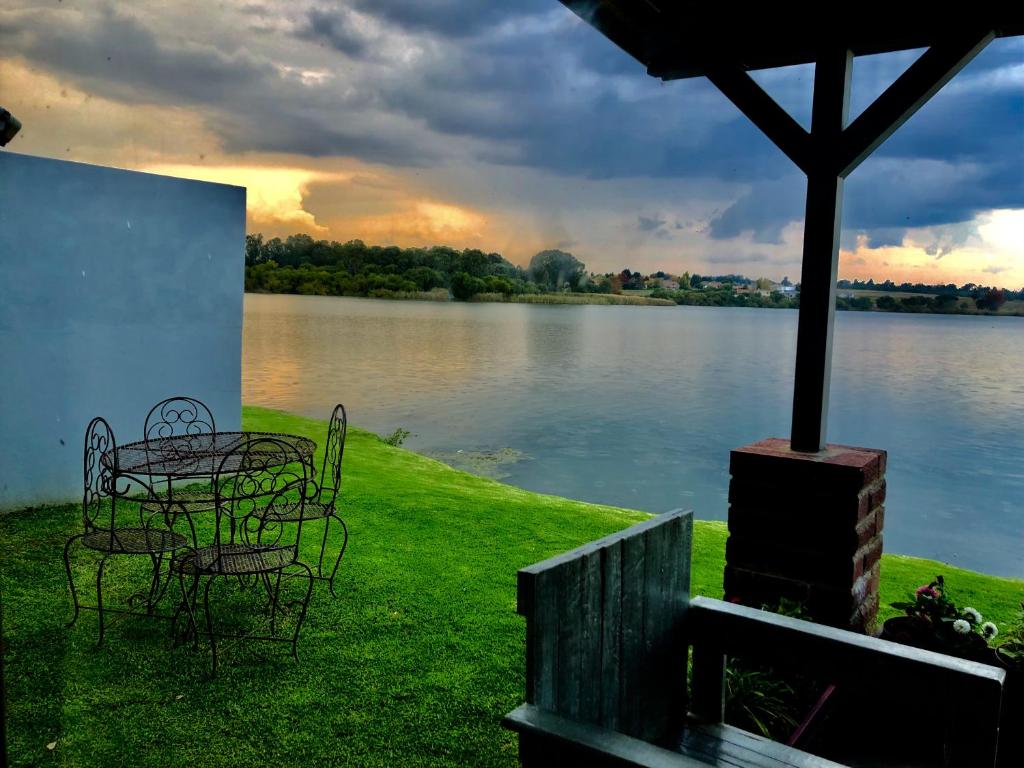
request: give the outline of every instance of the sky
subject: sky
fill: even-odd
[[[249,230],[270,237],[305,232],[319,238],[408,246],[440,244],[497,251],[520,265],[544,247],[570,251],[597,273],[622,269],[799,278],[805,184],[797,169],[704,78],[663,83],[555,0],[376,0],[267,2],[263,0],[90,2],[71,0],[0,0],[0,102],[25,124],[7,150],[247,186]],[[840,277],[1024,287],[1024,38],[997,39],[850,176],[846,184]],[[921,53],[914,51],[855,59],[851,120]],[[755,79],[806,127],[809,123],[812,66],[754,73]]]

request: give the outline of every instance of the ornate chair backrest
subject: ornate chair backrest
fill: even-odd
[[[189,397],[178,396],[166,399],[155,405],[146,417],[143,437],[148,441],[159,438],[183,435],[195,435],[216,432],[216,428],[214,418],[209,408],[199,400]]]
[[[347,415],[343,405],[338,403],[333,410],[329,424],[320,481],[320,489],[321,500],[334,505],[340,488],[341,480],[341,469],[347,431]]]
[[[177,396],[158,402],[147,415],[144,426],[144,439],[149,460],[155,462],[164,459],[187,459],[201,462],[205,457],[209,457],[205,470],[211,474],[216,468],[212,440],[209,436],[216,432],[215,420],[209,408],[196,398]],[[163,438],[187,438],[182,442],[176,441],[170,444],[162,444],[158,450],[150,445]]]
[[[216,526],[214,537],[217,561],[221,558],[227,544],[246,543],[273,549],[292,549],[293,557],[297,556],[302,527],[301,513],[297,527],[266,519],[262,512],[271,505],[303,504],[309,479],[307,465],[298,449],[285,439],[267,437],[256,437],[241,442],[223,457],[215,474]]]
[[[115,500],[112,492],[117,472],[117,462],[116,441],[112,429],[106,420],[99,416],[90,421],[85,433],[84,454],[84,490],[82,508],[83,527],[87,533],[99,530],[108,530],[113,531],[115,522]]]

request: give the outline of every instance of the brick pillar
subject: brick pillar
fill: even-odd
[[[777,603],[780,597],[801,601],[814,621],[858,631],[872,631],[877,611],[884,514],[886,451],[835,445],[816,453],[793,452],[786,439],[770,438],[731,451],[729,535],[726,552],[725,598],[753,606]]]

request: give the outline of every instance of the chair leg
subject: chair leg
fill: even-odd
[[[80,609],[73,577],[70,559],[70,553],[72,545],[77,541],[83,538],[84,534],[79,534],[68,539],[64,549],[64,560],[68,582],[72,598],[74,611],[72,618],[65,626],[69,628],[75,624],[79,616]]]
[[[343,556],[346,550],[349,537],[347,526],[340,516],[332,515],[326,519],[330,520],[332,516],[342,526],[343,534],[343,541],[332,570],[329,580],[329,589],[332,597],[336,597],[334,586],[334,580]]]
[[[330,527],[331,516],[329,515],[324,518],[324,527],[321,544],[316,573],[317,578],[323,579],[323,566]]]
[[[266,609],[273,611],[274,596],[274,590],[270,583],[269,577],[267,573],[262,573],[257,576],[253,575],[254,585],[257,583],[257,579],[262,584],[267,597]]]
[[[172,516],[169,529],[173,531],[179,517],[184,517],[189,531],[189,537],[192,543],[193,548],[198,547],[198,541],[194,523],[191,518],[192,517],[182,505],[180,514],[176,513]]]
[[[217,647],[210,608],[209,597],[211,587],[214,580],[212,577],[208,577],[204,592],[204,610],[207,626],[207,632],[212,654],[212,676],[216,676],[218,669],[218,664]]]
[[[297,620],[295,629],[292,640],[292,656],[297,662],[297,644],[300,631],[305,619],[308,607],[312,594],[314,581],[314,577],[311,568],[302,562],[296,561],[296,564],[305,570],[308,577],[308,583],[305,598],[301,603],[301,610]]]
[[[160,592],[161,580],[161,572],[163,561],[163,556],[159,553],[151,553],[151,560],[153,567],[153,573],[148,597],[146,599],[146,606],[147,614],[152,614],[155,606],[155,600]]]
[[[173,575],[174,551],[160,554],[160,566],[162,566],[165,555],[168,570],[166,577],[161,580],[158,592],[153,596],[152,603],[154,607],[162,600],[170,585]]]
[[[277,571],[271,601],[270,632],[271,636],[276,635],[276,615],[278,610],[279,604],[281,577],[281,571]]]
[[[99,629],[99,637],[97,643],[97,648],[103,644],[105,629],[105,620],[102,596],[102,578],[105,565],[109,555],[104,554],[101,559],[97,571],[96,585],[97,595],[97,606]]]
[[[198,650],[198,629],[195,614],[198,591],[199,575],[194,575],[191,587],[186,587],[184,566],[182,564],[179,571],[179,582],[182,598],[182,602],[175,614],[175,624],[179,615],[182,610],[186,613],[189,625],[189,630],[193,639],[194,648]]]

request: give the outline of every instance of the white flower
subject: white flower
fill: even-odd
[[[985,622],[982,626],[982,632],[984,636],[988,639],[992,639],[998,635],[998,630],[995,624],[989,621],[990,622]]]
[[[968,634],[970,632],[971,626],[969,622],[963,619],[958,619],[953,622],[952,626],[955,632],[962,635]]]
[[[971,607],[967,607],[962,610],[962,616],[972,624],[979,624],[982,620],[982,616],[979,611]]]

